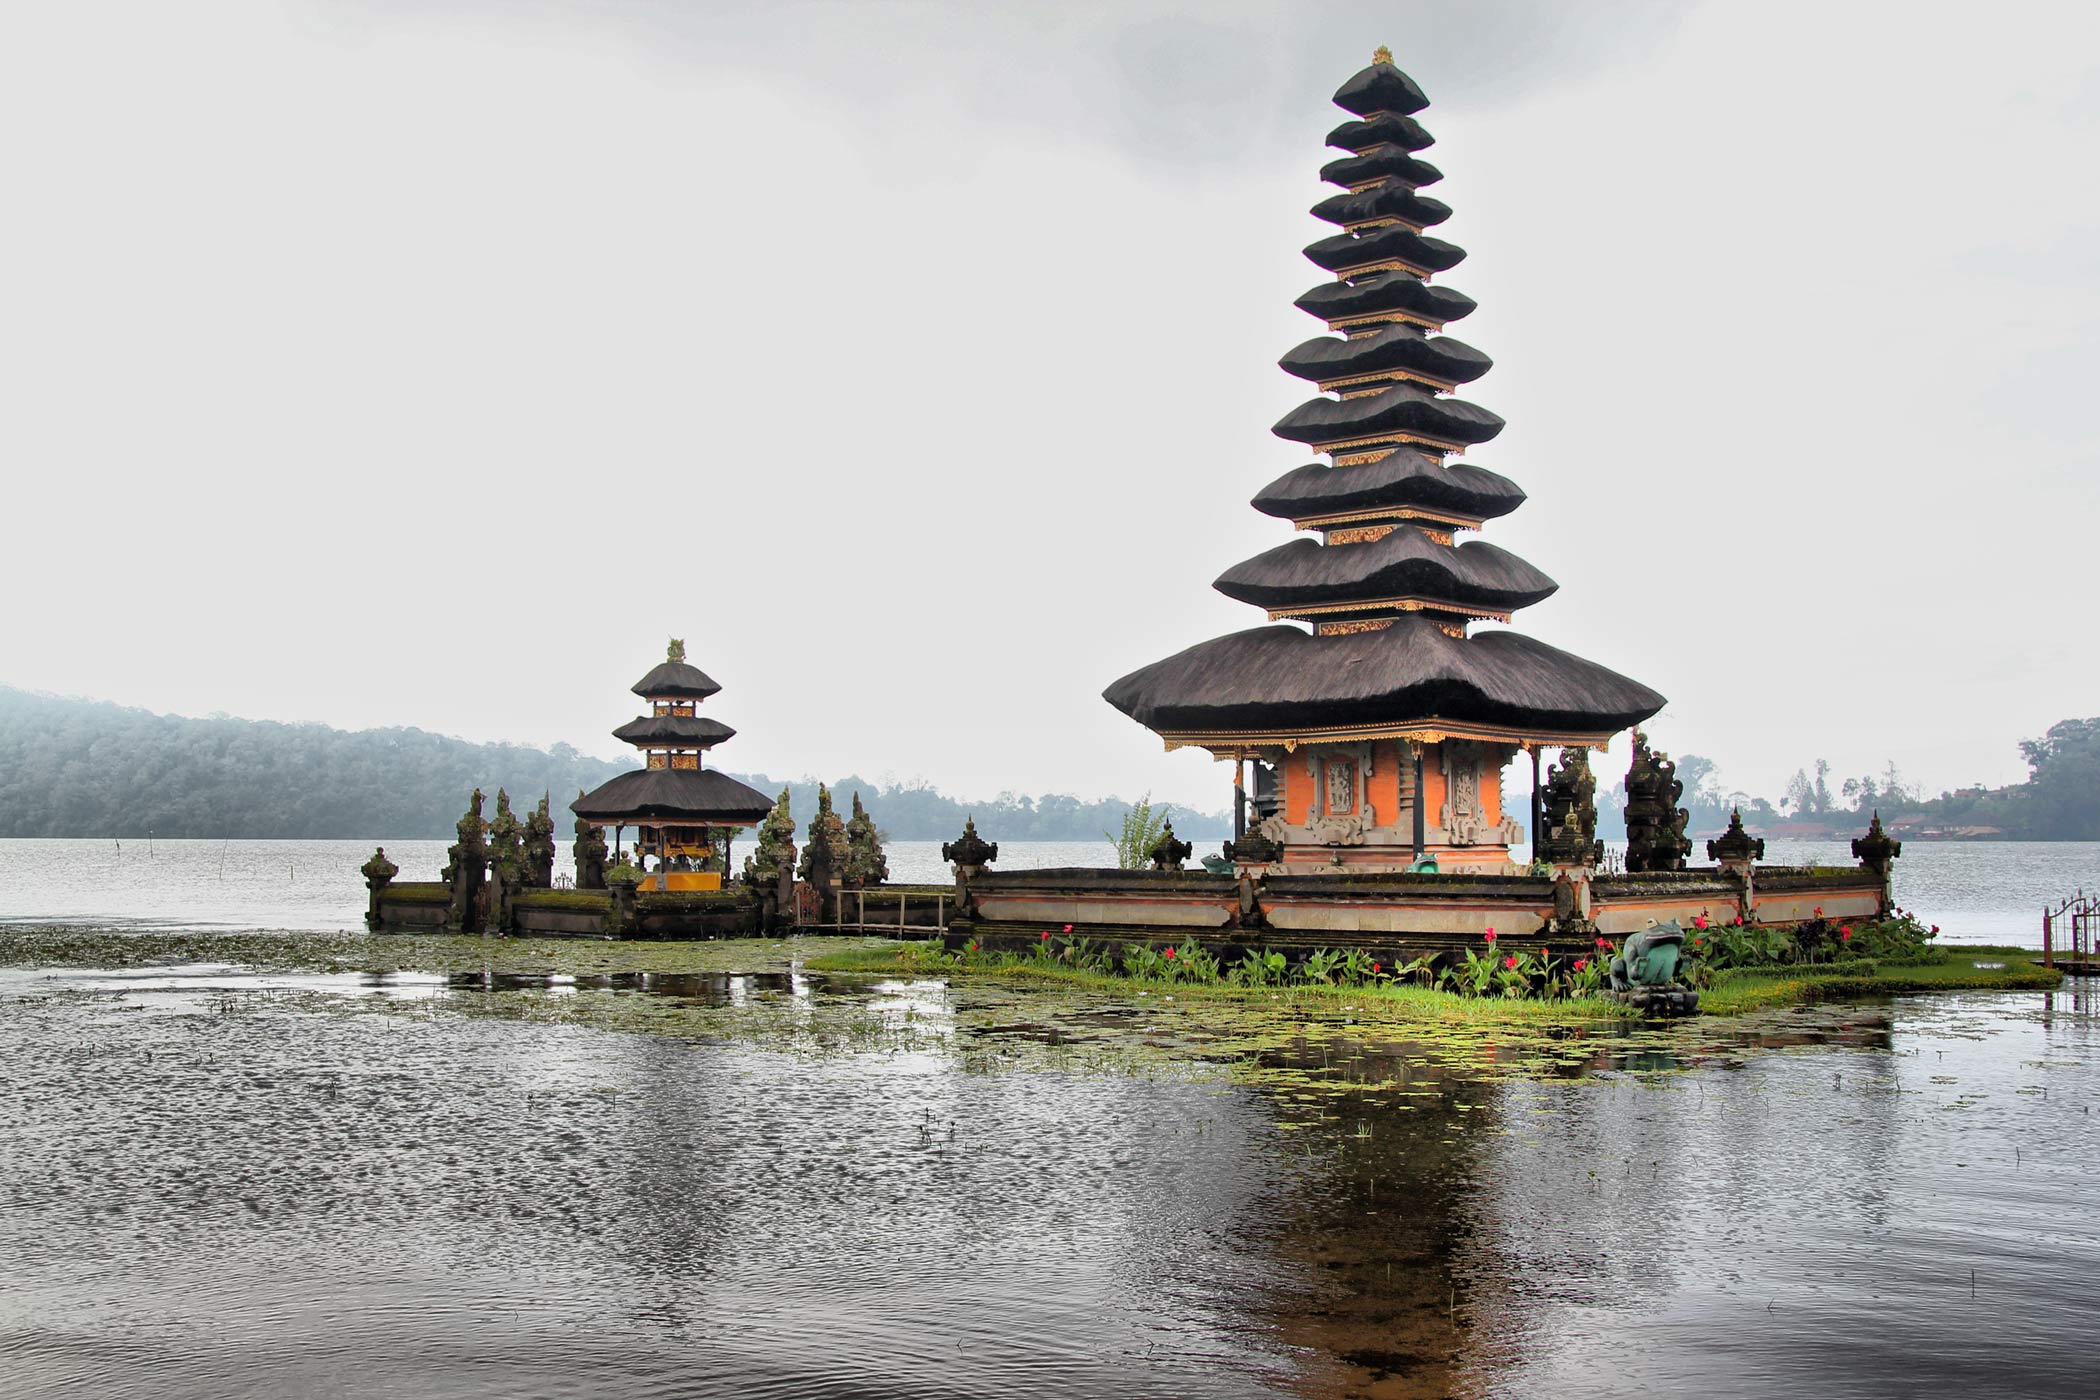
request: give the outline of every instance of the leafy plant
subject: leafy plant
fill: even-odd
[[[1149,853],[1153,845],[1160,839],[1168,819],[1170,809],[1164,806],[1155,809],[1150,802],[1148,792],[1137,800],[1124,815],[1119,832],[1104,832],[1104,837],[1114,844],[1119,868],[1129,870],[1144,868],[1149,862]]]
[[[1288,979],[1288,964],[1284,954],[1274,951],[1263,953],[1248,949],[1239,962],[1228,970],[1226,980],[1231,984],[1246,987],[1262,987],[1283,985]]]

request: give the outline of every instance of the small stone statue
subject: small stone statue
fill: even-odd
[[[1662,752],[1651,750],[1646,735],[1636,727],[1633,733],[1633,756],[1625,782],[1628,843],[1626,862],[1628,873],[1683,870],[1692,845],[1684,832],[1690,813],[1676,804],[1683,791],[1683,783],[1675,777],[1676,765]]]
[[[845,870],[845,884],[857,888],[886,881],[889,873],[879,831],[865,810],[857,790],[853,797],[853,814],[844,827],[849,847]]]
[[[1569,747],[1549,770],[1541,791],[1541,823],[1545,830],[1538,834],[1535,851],[1538,858],[1554,864],[1595,867],[1602,860],[1603,843],[1596,838],[1595,778],[1589,766],[1587,749]]]
[[[605,874],[608,854],[606,840],[602,829],[580,816],[575,825],[575,840],[572,849],[576,872],[576,888],[580,890],[605,889]],[[578,802],[586,795],[579,790]]]
[[[1169,818],[1165,823],[1161,835],[1146,852],[1154,871],[1180,871],[1193,852],[1191,844],[1176,838]]]

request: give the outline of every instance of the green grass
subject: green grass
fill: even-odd
[[[1855,997],[1968,990],[2050,990],[2061,984],[2063,973],[2039,966],[2039,952],[2007,946],[1965,946],[1939,949],[1932,959],[1911,963],[1877,962],[1868,967],[1795,967],[1731,970],[1701,994],[1701,1010],[1717,1015],[1733,1015],[1773,1006]],[[1978,967],[1978,962],[2002,962],[2001,968]]]
[[[1628,1020],[1633,1014],[1617,1004],[1599,999],[1559,1000],[1478,998],[1407,984],[1353,985],[1296,984],[1283,986],[1243,987],[1217,983],[1156,981],[1032,962],[996,967],[957,965],[940,958],[937,943],[893,941],[813,956],[804,963],[808,971],[853,974],[942,977],[1020,987],[1087,990],[1126,996],[1138,991],[1171,996],[1183,1002],[1253,1002],[1310,1012],[1346,1006],[1374,1017],[1412,1023],[1484,1024],[1588,1024]]]
[[[1155,989],[1185,1000],[1272,1001],[1307,1007],[1349,1001],[1397,1021],[1466,1024],[1573,1024],[1626,1019],[1632,1014],[1614,1002],[1589,998],[1555,1001],[1479,998],[1413,985],[1242,987],[1215,984],[1156,982],[1031,962],[995,967],[958,966],[942,957],[936,943],[877,943],[809,958],[810,971],[947,977],[1022,986],[1063,987],[1127,993],[1134,988]],[[1963,990],[2049,990],[2060,984],[2063,974],[2037,965],[2037,952],[1999,945],[1939,950],[1931,959],[1912,963],[1863,963],[1727,971],[1700,996],[1701,1011],[1718,1016],[1738,1015],[1765,1008],[1847,998]],[[2003,968],[1978,968],[1978,961],[2005,963]]]

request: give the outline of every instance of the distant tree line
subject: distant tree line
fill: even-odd
[[[187,718],[0,687],[0,837],[336,838],[407,839],[449,836],[471,790],[506,788],[521,806],[549,793],[563,838],[569,833],[568,801],[635,764],[595,759],[561,743],[545,750],[520,745],[475,743],[407,728],[354,731],[224,717]],[[1130,803],[1112,798],[1088,802],[1071,796],[1003,794],[989,802],[961,803],[924,783],[884,784],[850,776],[829,783],[845,804],[856,789],[888,838],[904,840],[952,839],[971,814],[989,840],[1104,840],[1120,828]],[[735,775],[771,796],[788,787],[799,823],[815,811],[817,781]],[[1177,830],[1187,836],[1229,835],[1228,817],[1174,811]]]
[[[2042,738],[2022,741],[2019,748],[2030,770],[2026,781],[1993,789],[1973,787],[1928,796],[1890,761],[1881,771],[1832,781],[1833,766],[1822,758],[1797,770],[1776,802],[1724,786],[1712,761],[1689,753],[1679,761],[1678,776],[1686,788],[1681,803],[1690,813],[1689,831],[1718,830],[1726,824],[1731,810],[1738,807],[1753,830],[1790,822],[1823,827],[1833,832],[1863,829],[1876,811],[1887,821],[1916,817],[1910,825],[1953,833],[1969,832],[2023,840],[2100,840],[2100,718],[2065,720],[2051,727]]]

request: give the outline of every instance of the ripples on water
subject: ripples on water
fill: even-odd
[[[623,989],[418,978],[257,977],[220,968],[0,977],[0,1395],[17,1396],[1088,1396],[2092,1393],[2086,1362],[2057,1342],[2098,1322],[2088,1289],[2100,1260],[2092,1104],[2100,1087],[2096,1015],[2071,997],[1973,996],[1771,1017],[1685,1073],[1583,1072],[1541,1082],[1427,1067],[1410,1045],[1355,1046],[1365,1081],[1416,1065],[1406,1089],[1236,1083],[1177,1055],[1115,1072],[1022,1065],[1005,1047],[1057,1027],[968,1017],[972,993],[921,982],[832,989],[799,976],[688,979],[662,988],[682,1005],[736,1005],[789,1026],[846,1013],[916,1030],[843,1049],[627,1034],[508,1017],[550,997],[635,996]],[[1157,1041],[1146,1021],[1106,1005],[1065,1009],[1065,1026]]]

